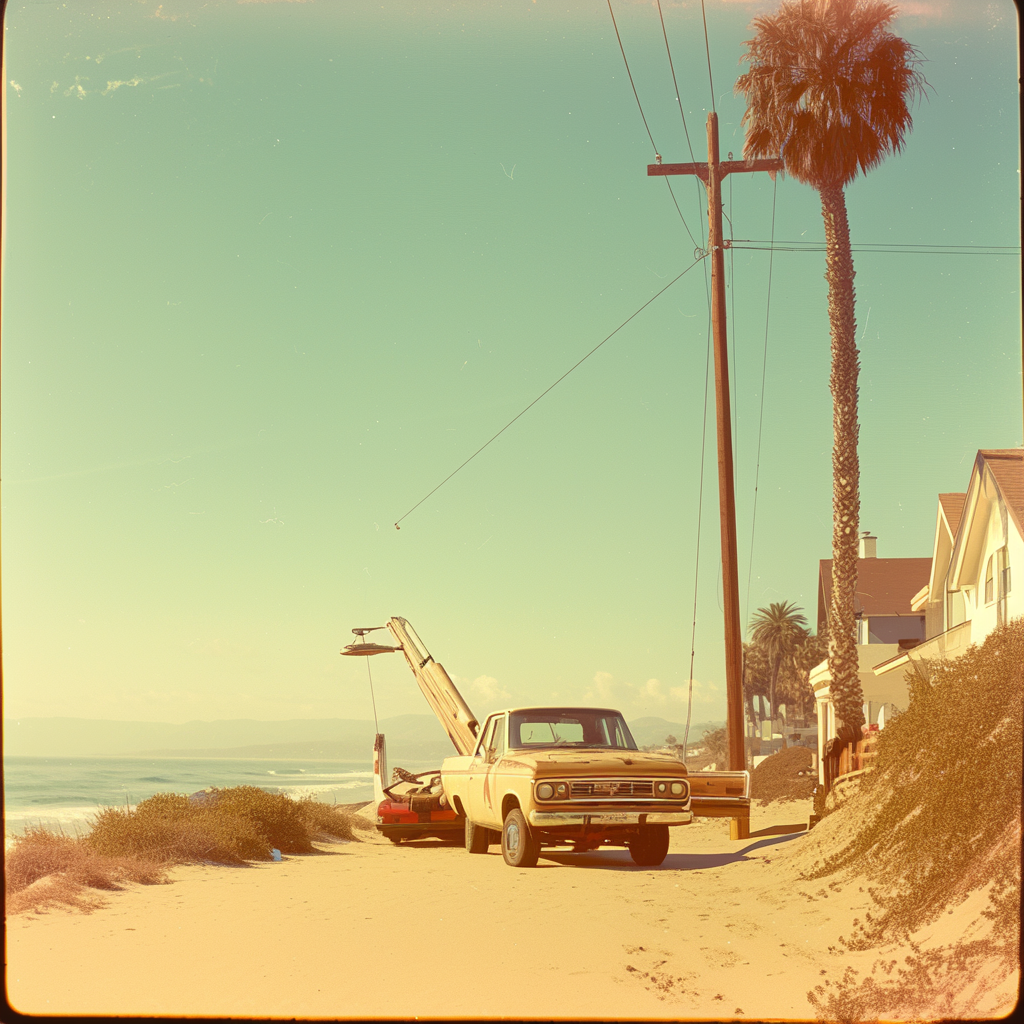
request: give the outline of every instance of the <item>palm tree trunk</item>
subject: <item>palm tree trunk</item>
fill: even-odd
[[[854,619],[859,537],[858,381],[859,363],[856,339],[854,272],[845,199],[842,187],[824,187],[820,189],[826,241],[826,255],[832,362],[830,384],[833,400],[833,553],[828,655],[832,697],[838,718],[858,731],[863,721],[863,697],[859,679]]]

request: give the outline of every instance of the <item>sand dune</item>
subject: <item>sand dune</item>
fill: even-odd
[[[674,831],[671,852],[661,869],[636,868],[625,851],[545,855],[535,870],[510,870],[493,847],[489,856],[469,856],[463,849],[426,841],[396,847],[372,833],[367,842],[325,847],[322,854],[244,868],[191,866],[173,870],[173,883],[112,893],[107,906],[88,915],[58,912],[8,921],[8,996],[16,1009],[33,1014],[397,1017],[523,1016],[814,1018],[806,993],[827,978],[837,979],[848,966],[869,973],[878,953],[838,953],[838,939],[871,903],[858,884],[800,883],[795,876],[812,849],[813,834],[797,832],[809,812],[805,801],[753,809],[751,839],[730,842],[726,820],[704,820]],[[957,936],[966,924],[960,911],[941,926]]]

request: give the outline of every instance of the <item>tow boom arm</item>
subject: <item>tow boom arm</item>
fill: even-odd
[[[437,717],[460,755],[471,755],[477,743],[479,723],[441,664],[435,661],[410,624],[403,618],[395,616],[388,621],[387,627],[400,647],[431,709]]]

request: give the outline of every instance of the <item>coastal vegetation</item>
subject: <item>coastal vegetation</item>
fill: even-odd
[[[877,909],[856,921],[842,945],[852,950],[898,945],[913,950],[906,966],[894,972],[891,964],[880,960],[880,973],[863,977],[850,970],[839,983],[826,983],[808,995],[822,1020],[900,1019],[928,1012],[938,991],[951,1001],[945,1015],[958,1016],[973,988],[979,994],[1019,969],[1021,846],[1022,732],[1024,728],[1024,619],[1017,619],[997,630],[956,660],[917,663],[910,677],[911,699],[908,710],[888,722],[879,737],[874,769],[859,779],[854,793],[839,802],[809,836],[818,858],[803,877],[829,880],[829,886],[858,878],[872,895]],[[987,929],[962,936],[949,948],[920,949],[927,933],[967,900],[980,900]]]
[[[161,792],[131,808],[107,807],[97,813],[88,834],[71,836],[42,826],[28,828],[5,853],[6,913],[11,914],[60,904],[88,911],[101,903],[96,890],[118,890],[126,881],[152,885],[166,880],[167,869],[178,864],[218,864],[235,865],[271,860],[275,849],[282,854],[306,854],[315,852],[314,842],[356,841],[358,829],[373,827],[350,810],[334,807],[308,798],[298,801],[251,786],[208,790],[192,796]]]

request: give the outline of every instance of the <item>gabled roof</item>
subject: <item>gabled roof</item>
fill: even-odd
[[[1011,449],[980,450],[978,454],[985,461],[992,473],[1019,532],[1024,536],[1024,448]]]
[[[929,579],[927,601],[938,602],[943,600],[944,585],[950,562],[950,558],[955,545],[967,498],[967,493],[940,493],[936,521],[932,566]]]
[[[912,598],[929,582],[932,558],[858,558],[858,579],[855,598],[855,611],[867,615],[896,615],[919,616],[921,612],[914,612],[911,607]],[[823,609],[826,616],[830,603],[832,559],[821,559],[819,565],[819,623]]]
[[[938,497],[941,509],[949,529],[951,540],[955,539],[960,522],[967,493],[940,493]]]
[[[1024,449],[992,449],[978,451],[972,471],[966,499],[950,562],[951,578],[948,585],[953,589],[961,588],[964,571],[969,574],[977,569],[973,560],[980,556],[980,541],[973,531],[974,521],[980,503],[993,500],[994,496],[988,493],[987,480],[993,481],[999,493],[999,497],[1018,532],[1024,537]]]

